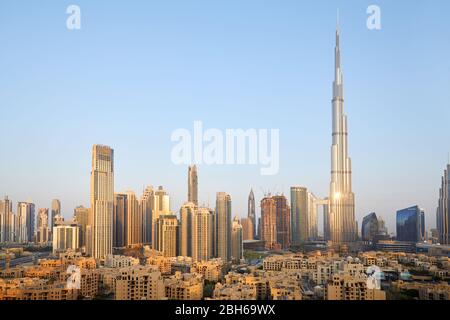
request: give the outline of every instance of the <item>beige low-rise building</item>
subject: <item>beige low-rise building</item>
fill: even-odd
[[[204,280],[202,275],[193,273],[189,274],[183,274],[178,272],[173,276],[164,280],[165,291],[166,297],[170,300],[201,300],[203,297],[203,284]]]
[[[202,275],[205,280],[213,282],[218,282],[222,277],[222,270],[224,265],[222,260],[220,258],[218,259],[214,259],[207,261],[198,261],[193,263],[191,271],[193,273],[197,273]]]
[[[5,280],[0,279],[0,300],[76,300],[78,297],[78,290],[66,288],[66,283],[62,282],[53,282],[51,283],[47,280],[42,279],[21,278],[17,279]]]
[[[108,255],[105,262],[105,266],[109,268],[124,268],[139,265],[140,263],[139,259],[133,257],[118,255]]]
[[[372,289],[368,288],[367,283],[367,278],[360,276],[353,276],[349,274],[337,274],[339,275],[334,275],[332,281],[329,282],[326,288],[326,299],[329,300],[386,300],[386,296],[385,292],[379,289]]]
[[[161,273],[157,267],[151,266],[141,266],[139,265],[121,269],[115,280],[115,300],[165,300],[164,283]]]
[[[156,255],[154,256],[148,257],[146,261],[146,265],[153,266],[157,266],[160,272],[165,275],[170,274],[171,274],[172,266],[172,260],[170,257],[166,257],[161,255]]]
[[[212,300],[231,300],[235,301],[240,300],[256,300],[256,291],[254,286],[250,285],[245,285],[241,283],[225,284],[217,283],[214,290]]]

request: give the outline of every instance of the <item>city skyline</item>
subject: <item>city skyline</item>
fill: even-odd
[[[56,27],[58,6],[50,1],[38,7],[33,2],[23,16],[17,16],[18,3],[5,0],[0,5],[0,36],[7,50],[0,50],[0,68],[8,80],[0,93],[0,143],[5,153],[0,159],[0,301],[78,301],[158,301],[156,308],[170,317],[191,316],[290,316],[285,301],[392,301],[450,300],[450,154],[443,170],[438,155],[450,148],[448,130],[450,86],[450,42],[437,41],[436,35],[450,37],[450,30],[441,30],[447,17],[423,4],[406,6],[406,0],[362,5],[341,0],[324,0],[300,5],[294,0],[287,0],[281,4],[250,2],[211,3],[205,0],[163,4],[137,0],[132,7],[116,2],[107,6],[82,0],[64,7],[65,25]],[[2,30],[5,9],[12,25]],[[338,7],[332,28],[328,16]],[[423,22],[428,35],[411,22]],[[22,29],[15,21],[22,18]]]
[[[164,116],[163,124],[156,124],[160,116],[155,115],[155,127],[150,139],[144,134],[148,131],[130,128],[131,124],[142,127],[143,121],[136,118],[140,110],[147,116],[149,101],[142,92],[142,83],[133,82],[137,87],[129,93],[117,91],[119,103],[132,92],[140,93],[141,101],[131,100],[133,105],[121,110],[119,104],[104,108],[110,101],[104,87],[96,94],[71,95],[67,88],[55,86],[61,90],[53,99],[51,92],[46,97],[31,90],[30,97],[40,97],[35,104],[27,103],[28,98],[14,100],[18,93],[13,87],[19,80],[13,77],[6,87],[11,89],[8,94],[0,93],[3,115],[11,121],[0,127],[2,143],[10,155],[0,160],[1,196],[6,195],[15,203],[32,199],[37,208],[50,208],[52,199],[61,199],[63,215],[68,219],[77,205],[89,206],[89,188],[85,182],[89,176],[89,152],[93,143],[104,143],[116,150],[115,191],[135,190],[139,194],[143,185],[164,186],[173,201],[172,209],[175,213],[186,200],[185,167],[170,164],[170,132],[179,127],[188,127],[198,118],[203,118],[207,126],[220,128],[235,127],[281,127],[281,169],[279,175],[272,177],[260,177],[257,169],[249,166],[200,166],[199,204],[214,207],[216,191],[225,190],[233,199],[233,214],[244,218],[247,214],[247,194],[252,187],[258,203],[264,197],[261,188],[289,195],[290,186],[302,185],[322,198],[326,198],[329,162],[329,84],[333,76],[331,71],[332,33],[335,19],[320,19],[320,27],[305,16],[305,10],[296,13],[297,17],[287,15],[287,7],[299,8],[291,2],[286,8],[276,10],[279,15],[288,17],[293,27],[269,25],[278,32],[289,31],[288,35],[275,43],[288,52],[293,51],[282,65],[279,60],[280,52],[273,50],[263,55],[263,63],[255,63],[254,68],[266,65],[274,75],[278,75],[288,90],[275,85],[266,97],[273,96],[259,109],[260,98],[250,92],[265,85],[240,71],[250,95],[244,95],[232,87],[233,98],[223,99],[225,90],[216,82],[208,87],[218,94],[216,100],[200,98],[203,91],[196,90],[189,100],[192,116]],[[413,45],[406,37],[406,48],[396,46],[391,42],[397,39],[392,26],[400,26],[404,15],[397,17],[401,22],[393,22],[391,15],[401,15],[400,4],[393,5],[380,1],[385,18],[382,31],[370,31],[364,28],[364,7],[358,12],[341,3],[341,21],[344,37],[347,98],[346,103],[347,113],[352,117],[350,142],[355,174],[354,190],[357,195],[356,220],[361,223],[363,217],[373,211],[385,219],[390,233],[395,231],[395,214],[398,209],[418,205],[425,209],[427,229],[434,226],[441,177],[449,147],[445,142],[444,120],[449,111],[445,103],[448,95],[447,91],[436,92],[428,87],[423,91],[414,90],[414,84],[404,78],[397,79],[414,92],[418,102],[412,102],[403,89],[382,91],[395,70],[408,70],[415,57],[416,74],[428,78],[425,66],[435,72],[439,62],[424,65],[419,58],[426,52],[412,50],[401,66],[389,70],[374,58],[383,54],[383,47],[391,48],[397,58]],[[27,31],[42,36],[49,32],[62,41],[72,41],[84,48],[82,37],[93,38],[85,33],[93,28],[100,32],[104,28],[92,17],[78,34],[60,34],[58,30]],[[119,119],[126,124],[127,133],[115,132],[101,124],[95,127],[96,121],[105,110],[116,125]],[[257,110],[272,110],[281,100],[284,113],[265,118]],[[436,23],[427,27],[427,31],[439,28],[442,16],[427,9],[423,19],[432,14]],[[334,18],[337,2],[318,10],[318,14]],[[294,41],[303,42],[307,26],[315,26],[314,38],[307,37],[308,45],[299,47]],[[420,113],[415,119],[408,110],[418,111],[419,102],[428,99],[427,114]],[[318,55],[316,59],[323,67],[313,64],[320,77],[304,64],[313,53]],[[424,137],[412,130],[424,121],[434,122],[433,127],[428,126]],[[98,6],[81,1],[80,5],[88,16],[99,11]],[[56,67],[60,61],[53,63],[38,58],[38,69]],[[243,121],[220,111],[219,106],[229,108],[236,114],[243,112]],[[283,68],[294,66],[292,73],[281,72],[270,66],[270,61]],[[16,15],[18,11],[14,4],[4,2],[5,11]],[[418,40],[425,41],[424,32],[409,24]],[[177,111],[183,107],[174,98],[165,105]],[[152,156],[141,150],[142,142],[138,135],[145,137]],[[238,51],[232,51],[236,68],[246,61],[238,58]],[[411,13],[419,15],[420,5],[408,7]],[[28,90],[33,82],[25,77],[23,88]],[[148,87],[153,88],[169,85],[169,78],[164,78],[160,85]],[[149,105],[162,106],[163,95]],[[75,135],[84,130],[92,132],[75,140]],[[61,74],[51,73],[50,86]],[[442,76],[435,81],[446,85],[448,78]],[[251,20],[262,25],[259,16],[250,16]],[[292,112],[298,120],[292,121],[285,115]],[[259,30],[249,30],[249,35],[261,35]],[[198,62],[189,61],[184,67],[197,66]],[[410,155],[420,145],[418,158]],[[62,149],[66,142],[73,142],[73,147]],[[243,54],[256,53],[244,46]],[[180,34],[177,24],[171,34]],[[93,109],[91,119],[80,115],[89,113]],[[53,121],[56,125],[49,130],[48,121]],[[448,32],[445,28],[437,33],[443,36]],[[302,77],[313,79],[309,86]],[[196,79],[195,85],[206,84],[200,79]],[[221,34],[231,36],[235,34],[232,30]],[[314,122],[314,126],[304,125],[306,120]],[[29,34],[19,27],[19,35]],[[12,73],[11,66],[5,66],[6,72]],[[50,16],[57,13],[46,7]],[[133,24],[124,30],[135,31]],[[209,60],[210,65],[218,66],[216,61]],[[23,132],[17,132],[19,120]],[[384,43],[384,36],[389,39],[389,46]],[[224,17],[229,17],[230,11],[225,10]],[[132,18],[137,12],[127,11]],[[152,36],[158,35],[157,31],[149,31]],[[11,53],[1,52],[7,59]],[[367,74],[374,75],[374,80],[368,79]],[[378,178],[378,171],[387,172]],[[60,49],[54,47],[55,53],[61,53]],[[12,36],[2,29],[1,34]],[[298,106],[304,102],[309,108]],[[24,71],[18,67],[17,75]],[[70,117],[71,121],[58,121]],[[110,10],[120,9],[119,4]],[[228,40],[223,45],[234,44]],[[315,94],[306,93],[311,88]],[[370,123],[363,120],[370,116]],[[27,158],[34,153],[39,156]],[[315,8],[309,3],[306,8]],[[187,16],[182,21],[191,21]],[[241,179],[226,179],[231,176]],[[132,49],[137,45],[130,42]],[[240,17],[234,17],[242,24]]]

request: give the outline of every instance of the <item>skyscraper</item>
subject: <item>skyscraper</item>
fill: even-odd
[[[74,221],[76,221],[79,227],[79,237],[80,247],[82,247],[86,246],[87,236],[86,237],[87,226],[89,225],[89,221],[90,209],[86,208],[82,206],[79,206],[74,209]]]
[[[257,233],[256,213],[255,204],[255,199],[254,194],[252,188],[251,190],[248,199],[248,218],[252,221],[253,229],[253,239],[256,237]]]
[[[195,203],[189,202],[183,205],[180,210],[180,255],[186,257],[192,257],[192,249],[193,227],[193,220],[197,209]]]
[[[232,259],[234,263],[239,263],[243,257],[243,229],[238,217],[233,218],[232,229],[232,238],[231,243],[232,241]]]
[[[212,210],[205,208],[199,208],[195,210],[192,221],[192,257],[194,261],[207,261],[212,257],[213,253],[213,219]]]
[[[125,244],[127,246],[134,245],[142,243],[143,227],[143,220],[141,214],[142,213],[139,209],[138,202],[137,198],[134,192],[129,191],[125,193],[126,195],[126,199],[127,203],[126,208],[127,209],[125,221],[125,228],[127,229],[126,233]]]
[[[217,255],[225,262],[231,261],[231,235],[232,231],[231,210],[231,199],[230,195],[224,192],[218,192],[216,200],[216,214],[217,242]]]
[[[43,208],[42,208],[38,210],[37,224],[36,229],[36,243],[43,245],[47,244],[49,240],[49,230],[48,226],[49,214],[49,209]]]
[[[18,229],[16,232],[18,236],[17,241],[21,243],[29,243],[33,242],[34,233],[35,229],[35,206],[33,203],[23,202],[19,202],[17,212],[18,223],[17,227]]]
[[[91,191],[90,198],[92,214],[92,242],[91,253],[94,258],[99,259],[105,259],[107,255],[112,254],[113,238],[113,223],[114,201],[114,150],[107,146],[94,145],[92,151]]]
[[[330,205],[329,199],[328,197],[324,199],[323,210],[323,224],[324,240],[328,241],[331,240],[330,229],[329,209],[329,203]]]
[[[155,201],[154,200],[154,191],[152,186],[148,186],[144,191],[140,201],[140,210],[142,211],[143,225],[143,242],[146,244],[151,244],[152,240],[152,219]]]
[[[450,232],[449,228],[450,214],[450,164],[448,164],[441,179],[441,188],[440,186],[438,205],[436,217],[437,222],[437,226],[439,237],[439,241],[441,244],[448,245],[450,244]]]
[[[170,206],[170,198],[168,194],[161,185],[159,186],[157,191],[155,191],[153,199],[154,203],[153,202],[152,219],[152,245],[154,249],[156,245],[156,223],[160,216],[171,215]]]
[[[4,201],[0,201],[0,242],[15,242],[14,236],[15,232],[14,229],[14,224],[15,216],[12,212],[12,203],[6,195]]]
[[[307,240],[308,236],[308,193],[306,188],[302,187],[291,187],[291,234],[292,244],[297,246],[303,243]]]
[[[244,241],[249,240],[253,240],[254,238],[253,234],[254,230],[253,223],[251,219],[249,218],[243,218],[242,220],[241,218],[241,223],[243,230],[243,239]]]
[[[290,246],[291,235],[291,231],[290,214],[291,214],[287,199],[284,195],[280,195],[272,197],[275,201],[276,211],[276,221],[277,239],[277,243],[280,245],[282,249],[288,249]]]
[[[198,176],[197,169],[196,165],[192,166],[189,166],[188,173],[188,202],[191,202],[198,206]]]
[[[329,221],[331,242],[340,243],[352,242],[356,239],[355,220],[355,202],[354,195],[352,191],[352,177],[351,160],[348,154],[348,140],[347,117],[344,113],[344,99],[343,76],[341,64],[340,43],[340,31],[338,26],[336,33],[335,62],[335,79],[333,85],[332,114],[332,133],[331,162],[331,177],[329,203]]]
[[[127,195],[122,193],[115,193],[114,196],[114,200],[113,223],[113,246],[117,248],[125,247],[127,242],[127,234],[128,230],[127,223],[127,217],[128,209],[127,207],[128,203],[127,199]]]
[[[55,217],[61,215],[61,204],[60,200],[56,199],[54,199],[52,200],[51,209],[50,226],[51,230],[53,229],[54,225]]]
[[[59,251],[64,251],[70,249],[76,251],[79,247],[79,225],[75,222],[68,222],[70,223],[65,223],[58,225],[53,228],[53,252],[55,253]]]
[[[261,240],[264,241],[264,245],[266,249],[270,250],[279,248],[279,244],[277,242],[277,225],[276,212],[277,210],[275,200],[269,196],[265,196],[261,201],[261,215],[260,228]]]
[[[316,240],[318,237],[318,219],[317,208],[318,206],[322,201],[317,198],[313,193],[309,192],[308,193],[308,240]]]
[[[155,236],[156,250],[160,251],[165,257],[174,257],[178,256],[179,225],[178,222],[177,217],[173,215],[163,215],[158,218],[156,225],[156,231]]]
[[[364,217],[362,221],[361,230],[361,236],[363,241],[371,241],[371,242],[375,241],[377,234],[378,236],[379,230],[379,224],[378,219],[376,213],[370,213],[370,214]]]
[[[397,241],[414,242],[418,242],[423,239],[422,234],[422,218],[423,210],[417,206],[413,206],[408,208],[397,211]]]

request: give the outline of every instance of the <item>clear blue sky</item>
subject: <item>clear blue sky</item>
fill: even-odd
[[[164,185],[172,197],[172,209],[177,210],[187,196],[187,167],[173,165],[170,158],[172,131],[178,128],[192,129],[194,120],[202,120],[206,128],[279,128],[281,137],[281,170],[277,176],[261,177],[257,166],[199,166],[200,200],[213,206],[217,190],[231,193],[234,214],[245,216],[248,191],[253,187],[258,201],[264,190],[289,192],[289,185],[303,185],[321,197],[328,194],[330,171],[331,117],[331,88],[333,77],[334,31],[338,6],[341,12],[342,48],[350,149],[353,165],[358,220],[373,210],[384,217],[394,232],[395,210],[417,204],[426,210],[428,226],[434,226],[439,184],[450,147],[449,121],[450,117],[450,1],[437,1],[286,1],[237,0],[217,1],[84,1],[43,1],[1,0],[0,8],[0,195],[8,194],[14,202],[32,199],[38,207],[50,207],[52,197],[61,199],[65,216],[69,217],[77,204],[89,205],[89,180],[92,143],[108,144],[116,150],[116,191],[135,190],[139,195],[144,184]],[[369,4],[378,4],[382,11],[382,30],[373,32],[366,28],[366,9]],[[66,30],[66,7],[71,4],[80,5],[82,13],[82,30]]]

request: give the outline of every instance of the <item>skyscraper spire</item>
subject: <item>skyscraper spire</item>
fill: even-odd
[[[339,33],[340,25],[340,12],[338,7],[337,9],[337,19],[336,28]]]
[[[332,136],[331,159],[331,176],[329,206],[329,222],[331,240],[336,243],[351,242],[355,240],[356,230],[354,207],[354,195],[352,191],[351,174],[351,160],[348,155],[348,143],[347,118],[344,112],[344,99],[343,78],[341,61],[340,42],[339,17],[336,32],[335,61],[335,78],[333,84],[332,115]]]

